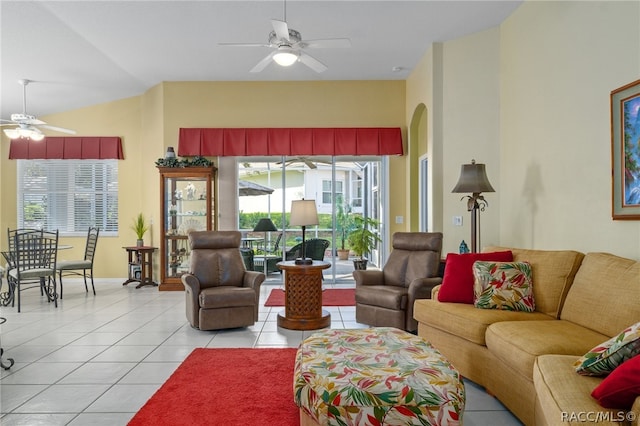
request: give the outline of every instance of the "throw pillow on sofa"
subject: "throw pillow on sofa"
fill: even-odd
[[[591,394],[603,407],[608,408],[631,409],[635,400],[640,394],[640,356],[635,356],[621,364],[594,389]]]
[[[477,308],[488,309],[496,309],[516,311],[533,312],[535,308],[532,286],[532,276],[531,265],[527,262],[499,262],[477,261],[473,264],[473,270],[475,282],[474,287],[474,304]]]
[[[458,254],[452,253],[447,254],[443,279],[442,284],[438,293],[438,301],[443,302],[473,304],[474,300],[474,288],[473,265],[475,261],[494,261],[509,262],[513,261],[513,255],[511,251],[503,251],[499,252]]]
[[[639,354],[640,354],[640,322],[627,328],[617,335],[603,343],[595,347],[575,362],[574,365],[578,374],[594,376],[609,374],[619,365],[625,361]]]

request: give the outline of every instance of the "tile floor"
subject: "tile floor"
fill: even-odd
[[[259,322],[249,328],[215,332],[193,330],[185,320],[183,292],[158,292],[156,287],[122,287],[122,280],[97,280],[97,296],[86,294],[81,283],[67,278],[63,297],[57,309],[41,297],[37,289],[22,291],[22,314],[10,307],[1,308],[0,315],[8,320],[1,327],[1,344],[5,351],[4,357],[15,358],[15,365],[8,371],[0,371],[0,422],[3,426],[24,425],[106,425],[111,426],[124,425],[176,369],[184,358],[196,347],[296,347],[310,332],[285,330],[276,326],[276,315],[282,308],[261,307]],[[467,400],[464,421],[466,426],[487,425],[520,425],[519,421],[495,399],[471,382],[466,382]],[[355,307],[327,307],[332,315],[332,328],[357,328],[365,326],[355,322]],[[271,289],[280,287],[278,283],[262,285],[261,301],[266,300]]]

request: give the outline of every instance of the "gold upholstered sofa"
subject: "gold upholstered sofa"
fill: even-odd
[[[418,322],[418,334],[428,340],[467,378],[479,384],[496,397],[526,425],[584,424],[598,416],[598,425],[638,424],[637,416],[640,412],[640,398],[636,397],[630,412],[625,410],[626,417],[619,417],[620,410],[603,408],[591,395],[592,391],[604,378],[576,374],[574,363],[592,349],[640,321],[640,262],[604,253],[583,254],[575,251],[553,251],[490,247],[483,252],[511,250],[514,262],[528,261],[531,265],[532,288],[535,301],[535,312],[475,308],[474,304],[439,302],[438,291],[446,284],[447,272],[442,286],[434,289],[431,299],[415,300],[414,317]]]

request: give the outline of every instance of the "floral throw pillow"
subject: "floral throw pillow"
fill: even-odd
[[[485,309],[498,309],[516,311],[533,312],[535,308],[532,286],[532,276],[531,265],[527,262],[502,262],[476,261],[473,266],[474,280],[474,307]]]
[[[595,347],[576,361],[574,365],[578,374],[592,376],[606,375],[612,372],[618,365],[640,353],[640,322],[627,328],[617,335],[602,344]]]

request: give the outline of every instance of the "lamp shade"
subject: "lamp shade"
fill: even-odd
[[[315,200],[306,200],[294,200],[291,205],[290,224],[292,226],[302,226],[317,225],[319,224]]]
[[[277,229],[274,224],[270,218],[261,218],[252,231],[257,232],[268,232],[277,231]]]
[[[455,193],[470,193],[495,192],[486,175],[485,164],[476,164],[474,159],[470,164],[463,164],[461,167],[461,173],[458,181],[452,192]]]

